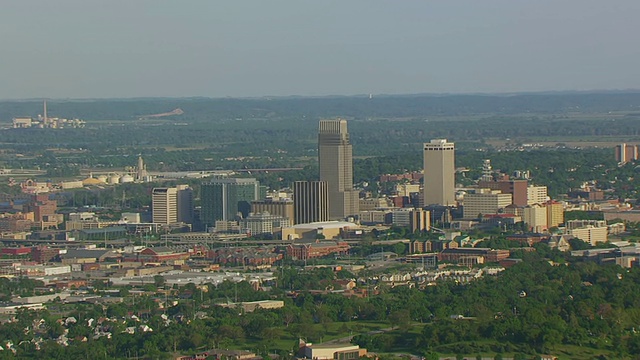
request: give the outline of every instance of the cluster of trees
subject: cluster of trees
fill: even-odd
[[[0,301],[10,301],[13,296],[30,296],[34,294],[36,288],[41,286],[44,284],[40,281],[34,280],[26,278],[20,278],[13,280],[4,277],[0,279]]]
[[[602,117],[612,116],[609,111],[627,111],[640,94],[553,95],[491,96],[420,96],[367,98],[353,97],[313,99],[255,99],[251,100],[215,99],[162,99],[120,101],[58,102],[50,103],[61,113],[94,119],[86,128],[55,131],[48,129],[8,129],[3,132],[2,154],[0,160],[4,166],[32,168],[37,166],[55,169],[50,176],[74,174],[76,168],[133,166],[138,153],[146,157],[149,170],[190,170],[208,168],[245,168],[303,166],[315,163],[317,155],[317,121],[321,118],[341,116],[348,118],[355,155],[366,157],[390,157],[379,162],[365,159],[356,174],[359,181],[368,180],[382,173],[405,169],[420,168],[422,143],[431,138],[445,137],[455,141],[460,151],[491,148],[483,141],[492,138],[510,138],[576,136],[586,137],[607,135],[625,137],[640,133],[635,112],[605,120],[591,112],[602,111]],[[6,118],[41,111],[40,102],[0,102],[0,114],[10,114]],[[176,107],[186,110],[184,115],[168,119],[136,120],[141,113],[150,113],[152,109]],[[505,160],[503,165],[496,159],[495,167],[506,168],[517,163]],[[583,120],[574,112],[578,108],[585,114]],[[530,163],[524,154],[520,162]],[[541,173],[554,167],[541,167]]]
[[[263,300],[274,296],[282,297],[284,290],[276,289],[271,293],[255,291],[248,282],[235,283],[225,282],[216,286],[209,284],[204,288],[197,288],[192,284],[173,290],[171,298],[178,298],[179,304],[162,311],[158,310],[156,300],[164,300],[164,296],[137,296],[132,304],[130,296],[126,303],[113,304],[106,307],[84,304],[75,305],[51,304],[48,311],[20,311],[16,317],[17,321],[0,327],[0,338],[15,344],[19,356],[31,356],[50,359],[73,358],[122,358],[136,356],[151,358],[168,358],[172,352],[194,352],[198,349],[211,348],[246,348],[264,351],[292,351],[296,340],[301,337],[318,343],[327,333],[326,327],[331,324],[344,321],[345,325],[340,331],[347,333],[360,327],[354,326],[347,329],[346,325],[358,319],[379,320],[386,318],[385,302],[362,299],[351,300],[338,294],[314,295],[305,292],[293,299],[286,298],[286,308],[271,310],[257,310],[248,314],[237,308],[224,308],[212,306],[217,303]],[[285,269],[279,281],[305,281],[300,285],[310,289],[315,289],[336,279],[337,275],[330,270],[322,269],[300,272],[293,269]],[[72,339],[69,348],[58,345],[53,340],[62,334],[64,330],[57,321],[60,316],[74,316],[78,323],[68,325],[68,337]],[[94,330],[87,325],[90,318],[96,320],[106,317],[118,320],[103,322],[104,330],[112,333],[111,340],[104,337],[94,339]],[[138,321],[129,316],[133,314],[138,315],[153,329],[153,333],[143,333],[137,330],[133,335],[124,333],[125,327],[141,325]],[[275,346],[273,342],[282,339],[288,339],[285,349]],[[45,340],[40,350],[35,349],[34,338],[40,338]],[[167,326],[160,316],[164,312],[172,322]],[[44,318],[45,324],[36,329],[33,324]],[[319,283],[313,284],[307,281],[307,276]],[[153,285],[163,286],[158,278]],[[86,342],[77,339],[87,337]],[[31,330],[23,331],[28,326]]]
[[[47,340],[39,352],[28,342],[34,334],[17,331],[31,325],[33,319],[46,319],[40,330],[42,338],[55,338],[63,331],[56,323],[56,317],[47,312],[36,313],[27,311],[17,314],[17,322],[0,326],[0,337],[17,344],[21,356],[31,355],[53,359],[72,356],[84,357],[97,353],[98,357],[121,358],[137,355],[158,358],[173,352],[189,352],[208,347],[252,348],[267,351],[290,351],[299,336],[313,342],[321,341],[332,327],[340,336],[355,335],[353,341],[374,351],[389,352],[407,349],[424,354],[443,353],[461,353],[472,354],[480,352],[537,354],[553,352],[568,346],[595,349],[621,358],[640,352],[640,334],[636,334],[640,321],[640,300],[636,295],[640,288],[640,270],[571,260],[567,265],[552,266],[540,253],[521,253],[524,261],[494,277],[488,277],[466,284],[446,282],[420,289],[412,287],[377,287],[378,294],[363,298],[348,298],[339,294],[318,292],[310,293],[305,290],[324,290],[339,277],[328,268],[301,272],[295,269],[283,269],[271,293],[256,292],[248,283],[209,285],[207,291],[188,285],[176,291],[180,298],[179,305],[164,310],[173,323],[166,325],[160,317],[153,297],[138,297],[135,304],[111,304],[106,310],[92,305],[79,305],[63,312],[78,319],[77,324],[69,325],[69,338],[88,337],[87,343],[75,341],[66,348]],[[143,314],[154,333],[123,334],[124,327],[137,324],[132,319],[107,325],[114,335],[112,339],[94,339],[86,320],[103,316],[123,318],[132,313]],[[286,302],[285,308],[274,310],[259,310],[238,316],[239,309],[211,307],[212,303],[257,300],[281,296]],[[363,325],[370,322],[388,324],[388,331],[376,334],[365,331]],[[285,298],[284,292],[293,288],[297,290],[295,298]],[[275,345],[274,341],[286,339],[288,346]],[[344,273],[339,276],[347,277],[353,274]]]
[[[618,354],[635,353],[639,337],[634,332],[640,321],[640,313],[637,309],[638,304],[632,293],[638,287],[639,271],[626,271],[616,266],[601,266],[591,263],[575,263],[570,266],[552,266],[544,262],[524,262],[498,279],[489,279],[471,284],[464,289],[466,303],[459,303],[455,287],[448,289],[454,294],[450,312],[475,316],[477,320],[469,321],[450,320],[438,315],[437,320],[423,329],[425,339],[431,339],[427,346],[432,348],[461,341],[474,341],[490,339],[503,344],[510,344],[528,352],[548,352],[557,345],[566,344],[614,350]],[[442,309],[434,309],[437,315]],[[446,287],[439,287],[440,293]]]

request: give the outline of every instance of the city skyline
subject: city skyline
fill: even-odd
[[[77,0],[47,1],[34,0],[5,4],[0,29],[11,35],[0,38],[0,44],[7,54],[0,72],[0,80],[11,85],[0,90],[0,99],[69,98],[192,97],[316,96],[366,94],[467,93],[505,93],[538,91],[640,89],[640,74],[634,69],[640,50],[629,45],[640,30],[634,16],[640,11],[640,3],[629,0],[618,1],[614,4],[590,0],[515,2],[503,0],[446,2],[440,3],[413,1],[394,3],[355,1],[347,3],[332,1],[320,3],[306,1],[242,2],[213,3],[200,0],[186,3],[113,1],[101,4],[98,12],[91,3]]]

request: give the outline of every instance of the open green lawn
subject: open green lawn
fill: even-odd
[[[506,349],[502,353],[503,357],[512,357],[517,354],[521,354],[533,357],[536,354],[528,354],[519,350],[517,345],[505,346],[506,344],[491,340],[477,340],[479,341],[461,342],[439,346],[434,349],[441,357],[448,357],[455,358],[456,355],[460,354],[475,358],[478,354],[486,358],[492,358],[498,353],[489,350],[502,347]],[[420,355],[420,351],[416,347],[420,344],[422,331],[425,324],[417,323],[412,323],[408,331],[402,331],[398,329],[386,332],[386,334],[394,336],[397,339],[394,348],[390,351],[382,354],[386,354],[390,356],[397,356],[397,354],[409,354]],[[614,351],[606,349],[597,349],[585,346],[567,345],[556,345],[549,350],[548,353],[556,356],[561,360],[571,360],[594,359],[601,355],[605,355],[607,359],[620,358]],[[389,325],[384,323],[371,323],[361,322],[366,328],[374,330],[389,327]]]
[[[351,336],[389,328],[389,324],[384,322],[355,321],[347,323],[314,324],[309,326],[323,334],[321,340],[311,341],[316,343],[334,341]],[[442,357],[454,357],[459,354],[474,358],[478,355],[488,358],[493,358],[497,352],[489,350],[505,346],[505,344],[490,340],[479,340],[481,341],[461,342],[439,346],[433,349]],[[420,353],[416,348],[419,343],[424,324],[413,323],[407,331],[396,330],[384,332],[397,338],[395,346],[392,351],[381,353],[392,357],[398,354],[412,354],[419,355]],[[285,327],[281,335],[278,339],[268,340],[247,339],[244,343],[236,347],[240,349],[247,349],[257,351],[263,349],[277,353],[285,353],[291,351],[300,339]],[[550,349],[549,354],[555,355],[562,360],[571,360],[594,359],[601,355],[611,358],[620,358],[610,350],[597,349],[572,345],[558,345]],[[517,346],[507,346],[502,354],[505,357],[512,357],[517,354],[521,354],[533,357],[534,355],[518,351]]]
[[[323,324],[315,324],[309,325],[319,337],[318,339],[307,339],[308,341],[316,343],[333,341],[342,342],[337,340],[342,339],[359,334],[389,328],[389,324],[385,322],[365,321],[353,321],[348,323],[338,322]],[[290,351],[297,342],[301,336],[294,334],[296,331],[294,326],[288,328],[282,327],[278,337],[270,340],[248,338],[242,343],[234,347],[238,349],[264,349],[266,345],[267,350],[279,353]]]
[[[560,360],[568,359],[566,360],[581,359],[592,359],[604,354],[608,358],[618,358],[610,351],[590,348],[586,347],[582,347],[573,345],[560,345],[553,348],[553,354],[557,356]]]

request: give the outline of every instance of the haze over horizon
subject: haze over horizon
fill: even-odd
[[[634,42],[640,26],[635,17],[640,11],[640,1],[624,0],[611,3],[594,0],[516,2],[505,0],[430,2],[411,0],[400,2],[364,1],[252,1],[219,3],[202,0],[179,2],[143,0],[134,1],[28,0],[4,4],[0,19],[0,29],[5,35],[0,40],[4,55],[0,69],[0,99],[70,98],[315,96],[367,94],[416,94],[501,93],[640,89],[640,75],[636,64],[640,51]]]

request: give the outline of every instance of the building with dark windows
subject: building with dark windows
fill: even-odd
[[[329,209],[328,186],[327,182],[323,181],[297,181],[293,183],[294,213],[294,224],[298,224],[327,221],[329,217]]]
[[[251,211],[251,202],[264,198],[258,181],[253,178],[222,178],[218,179],[213,179],[201,185],[201,217],[202,223],[209,227],[214,226],[216,221],[221,220],[228,221],[236,219],[239,216],[244,217],[248,216]]]

